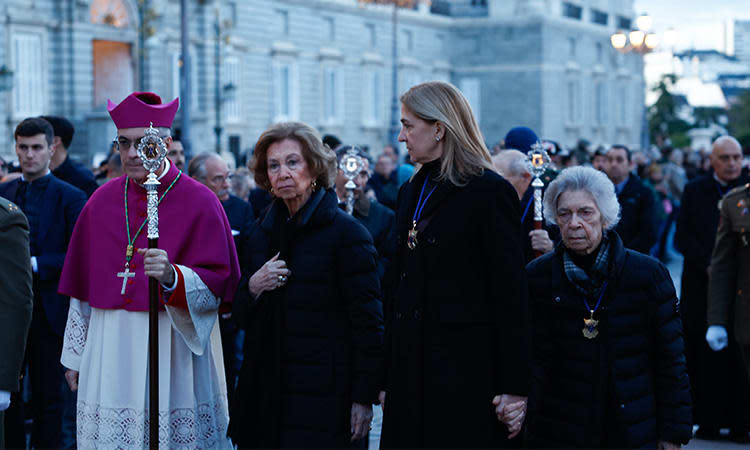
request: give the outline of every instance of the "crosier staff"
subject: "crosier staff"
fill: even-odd
[[[157,178],[156,172],[161,166],[167,154],[167,148],[165,143],[151,123],[137,147],[137,151],[148,174],[147,179],[144,186],[147,192],[147,214],[148,226],[147,231],[148,249],[158,249],[159,232],[158,227],[158,195],[157,190],[160,183]],[[158,380],[159,376],[158,359],[159,352],[158,337],[159,287],[159,280],[150,276],[149,281],[149,443],[150,449],[158,449],[159,443],[159,389]]]
[[[535,177],[531,185],[534,190],[534,228],[537,230],[542,229],[543,216],[542,207],[542,190],[544,187],[544,183],[541,179],[541,177],[550,165],[551,160],[547,152],[545,151],[541,142],[538,141],[531,146],[531,150],[527,154],[527,161],[530,172]],[[535,258],[543,254],[540,250],[535,250]]]

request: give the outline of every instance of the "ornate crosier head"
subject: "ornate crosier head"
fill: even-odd
[[[155,173],[161,166],[167,154],[167,148],[164,140],[160,137],[157,129],[153,127],[152,121],[144,133],[144,137],[140,141],[137,147],[138,155],[142,161],[145,169],[151,174]]]
[[[550,164],[551,160],[548,154],[539,140],[531,146],[531,150],[527,154],[529,169],[532,175],[536,178],[540,178],[544,173]]]
[[[364,163],[358,153],[359,149],[356,147],[352,147],[343,156],[339,164],[339,168],[343,171],[344,175],[348,180],[345,187],[348,189],[355,189],[356,185],[353,181],[364,168]]]

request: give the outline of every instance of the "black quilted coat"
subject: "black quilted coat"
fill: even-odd
[[[290,221],[284,203],[275,199],[265,216],[257,223],[248,241],[249,261],[244,262],[244,274],[234,306],[233,317],[246,332],[244,361],[231,411],[230,436],[242,448],[337,448],[350,446],[350,419],[352,402],[367,404],[376,402],[381,378],[383,323],[379,284],[376,269],[376,252],[368,231],[353,218],[338,208],[336,194],[331,190],[318,190]],[[261,294],[257,300],[251,300],[247,285],[249,277],[278,251],[292,273],[285,287]]]
[[[673,283],[666,268],[655,259],[625,248],[616,233],[611,232],[610,256],[613,260],[607,287],[597,314],[599,334],[594,340],[583,337],[584,318],[588,316],[582,297],[565,276],[563,268],[563,246],[559,245],[555,251],[531,262],[527,267],[534,330],[533,341],[532,379],[526,427],[528,443],[531,447],[556,448],[656,448],[658,441],[686,444],[692,435],[691,403],[685,362],[682,327]],[[589,304],[595,304],[596,299],[589,299]]]

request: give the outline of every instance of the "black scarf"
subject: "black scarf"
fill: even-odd
[[[595,260],[592,266],[587,269],[582,268],[577,265],[571,256],[569,249],[563,247],[563,263],[566,276],[578,292],[588,298],[594,297],[600,292],[601,288],[611,272],[610,243],[610,239],[605,232]]]

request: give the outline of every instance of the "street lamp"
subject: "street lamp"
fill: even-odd
[[[7,91],[11,90],[13,86],[13,72],[4,65],[0,67],[0,92]]]
[[[420,0],[358,0],[360,4],[389,4],[393,6],[392,15],[392,90],[390,126],[388,132],[388,143],[394,148],[398,148],[398,137],[400,130],[400,124],[399,120],[400,114],[398,90],[398,8],[411,8]]]
[[[619,30],[610,36],[611,46],[622,53],[636,52],[642,54],[650,53],[659,45],[659,39],[657,35],[650,31],[653,25],[653,21],[652,17],[646,14],[642,14],[635,20],[636,28],[626,34],[624,30]]]

